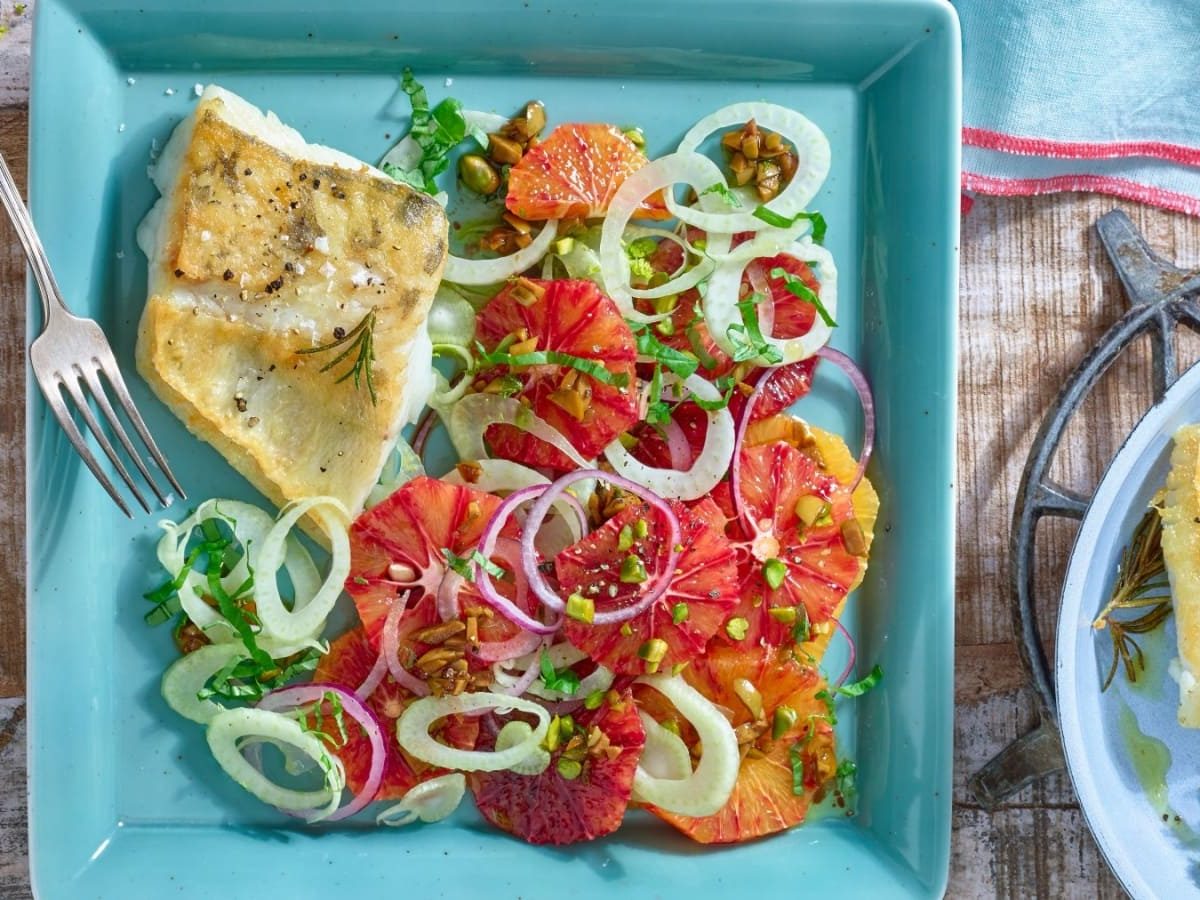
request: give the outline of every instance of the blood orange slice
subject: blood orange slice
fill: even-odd
[[[631,332],[615,304],[591,282],[579,280],[536,281],[527,279],[508,285],[478,313],[477,337],[489,351],[504,345],[511,355],[550,352],[579,360],[580,364],[495,365],[482,370],[474,386],[484,392],[516,393],[542,418],[559,431],[584,458],[591,459],[637,420],[635,377],[636,346]],[[576,468],[564,454],[513,425],[493,424],[485,435],[493,454],[529,465],[547,465],[564,471]],[[599,378],[580,369],[600,365],[608,375]]]
[[[474,489],[422,476],[407,482],[384,501],[361,514],[350,528],[351,566],[345,587],[355,604],[371,646],[378,647],[387,612],[401,595],[408,595],[408,608],[402,621],[402,631],[424,627],[436,621],[435,597],[448,568],[444,550],[466,557],[477,545],[483,528],[501,501],[494,496]]]
[[[569,618],[564,627],[566,638],[596,661],[620,674],[639,675],[656,671],[668,671],[699,656],[737,602],[737,573],[733,550],[722,532],[723,516],[713,501],[705,499],[689,507],[672,500],[671,507],[680,520],[682,549],[668,590],[647,609],[623,624],[595,625]],[[591,599],[597,612],[629,606],[656,578],[656,567],[668,552],[662,541],[666,530],[646,504],[628,506],[596,530],[555,557],[555,568],[561,592]],[[636,559],[646,578],[637,582],[624,577],[629,559]]]
[[[386,675],[365,702],[381,721],[387,755],[382,782],[374,800],[399,799],[416,784],[440,773],[423,762],[407,757],[394,740],[395,722],[414,696]],[[362,628],[354,628],[333,641],[327,654],[320,659],[313,678],[316,682],[338,684],[352,693],[365,681],[378,659],[378,652],[370,645]],[[371,760],[370,742],[359,728],[347,727],[347,741],[341,743],[337,734],[331,748],[343,763],[349,788],[357,794],[366,782]],[[442,724],[441,737],[448,744],[463,749],[473,748],[479,730],[478,719],[449,716]],[[325,732],[329,734],[330,728],[326,721]]]
[[[825,686],[815,668],[798,663],[791,651],[760,646],[751,650],[716,646],[684,671],[685,680],[717,705],[729,710],[743,756],[736,785],[725,807],[710,817],[679,816],[651,807],[652,812],[700,843],[731,843],[749,840],[787,829],[803,821],[812,802],[824,794],[836,772],[834,738],[825,703],[816,696]],[[640,705],[657,718],[675,720],[689,746],[695,737],[671,709],[649,691],[638,695]]]
[[[856,521],[850,493],[838,479],[822,470],[819,460],[783,440],[742,449],[739,460],[742,496],[751,529],[742,520],[731,520],[727,529],[739,547],[740,602],[732,617],[737,627],[727,628],[721,639],[749,646],[760,641],[777,646],[825,629],[865,567],[865,556],[855,556],[846,545]],[[809,628],[794,636],[795,625],[807,621]]]
[[[509,211],[529,221],[570,218],[595,218],[604,215],[614,195],[628,176],[646,164],[646,157],[631,140],[615,126],[604,124],[563,124],[554,129],[546,139],[528,151],[510,171],[506,204]],[[643,204],[647,217],[664,218],[668,215],[661,200]]]
[[[608,835],[619,827],[630,798],[634,774],[646,738],[632,696],[627,692],[620,696],[612,695],[593,711],[582,709],[571,722],[571,737],[561,739],[546,770],[536,777],[507,771],[468,774],[468,782],[482,816],[499,828],[534,844],[569,844]],[[480,736],[480,749],[493,749],[496,737],[485,732]]]

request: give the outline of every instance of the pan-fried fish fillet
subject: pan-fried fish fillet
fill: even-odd
[[[136,363],[145,380],[192,432],[216,447],[236,469],[277,505],[308,494],[340,498],[352,513],[360,509],[403,425],[419,412],[432,388],[432,351],[424,322],[446,259],[447,221],[438,203],[339,151],[306,143],[298,133],[229,92],[210,85],[194,111],[174,132],[152,175],[162,197],[138,230],[139,243],[149,259],[149,295],[139,328]],[[345,348],[306,355],[297,352],[327,344],[351,331],[375,310],[373,382],[377,401],[351,378],[337,383],[359,355],[354,352],[330,371],[319,371]]]
[[[1162,514],[1162,546],[1170,582],[1178,639],[1178,653],[1177,678],[1180,690],[1179,724],[1193,728],[1200,727],[1200,424],[1182,426],[1175,434],[1170,469],[1166,485],[1166,499]]]

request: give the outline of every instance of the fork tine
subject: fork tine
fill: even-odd
[[[39,373],[38,380],[45,398],[60,425],[78,454],[92,473],[127,517],[133,518],[131,511],[110,479],[100,467],[67,409],[59,388],[61,382],[55,378],[42,379]]]
[[[149,514],[150,509],[136,483],[131,476],[91,409],[78,381],[73,377],[62,377],[62,384],[72,398],[89,429],[141,507]],[[76,363],[72,375],[77,375],[80,379],[84,377],[80,366]]]
[[[133,445],[122,423],[114,410],[95,370],[89,367],[83,374],[90,392],[113,431],[130,458],[163,507],[169,506],[171,502],[151,475],[140,454]]]
[[[131,397],[109,348],[105,345],[103,353],[97,352],[94,358],[105,378],[113,390],[126,415],[130,420],[155,461],[181,499],[187,500],[187,495],[173,474],[165,458],[159,449],[146,426]]]

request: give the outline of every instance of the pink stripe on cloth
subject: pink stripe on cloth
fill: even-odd
[[[1023,178],[1015,179],[986,176],[964,171],[962,177],[962,189],[998,196],[1020,196],[1069,191],[1096,192],[1157,206],[1191,215],[1200,215],[1200,198],[1115,177],[1083,174],[1066,175],[1047,178]]]
[[[1134,156],[1157,158],[1192,166],[1200,166],[1200,148],[1155,141],[1080,142],[1016,136],[964,125],[962,132],[964,145],[1023,155],[1078,159],[1104,159]]]

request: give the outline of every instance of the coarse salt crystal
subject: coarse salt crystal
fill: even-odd
[[[211,232],[208,230],[202,230],[200,237],[201,242],[207,242],[211,240],[212,236]]]
[[[321,275],[327,278],[331,277],[336,271],[335,267],[330,262],[326,261],[320,268],[319,271]]]
[[[136,79],[131,76],[126,78],[127,85],[132,86],[136,83]]]
[[[452,86],[454,81],[452,77],[447,77],[444,82],[444,86],[448,88]]]
[[[204,90],[204,86],[200,83],[196,83],[193,88],[194,95],[197,97],[201,97]]]
[[[175,94],[175,90],[172,88],[166,88],[164,92],[165,96],[172,96]]]
[[[313,244],[313,248],[317,251],[324,254],[328,254],[330,250],[328,236],[322,235],[314,239]]]

